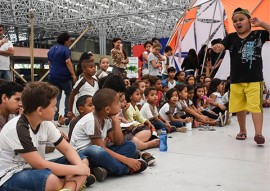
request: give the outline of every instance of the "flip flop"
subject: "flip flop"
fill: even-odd
[[[245,140],[247,137],[248,136],[244,133],[239,133],[238,135],[237,133],[236,139],[239,140]],[[254,138],[255,140],[255,137]]]
[[[258,135],[256,134],[254,138],[254,141],[258,144],[264,144],[265,143],[265,139],[263,135]]]

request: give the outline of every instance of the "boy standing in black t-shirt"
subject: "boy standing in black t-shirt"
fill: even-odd
[[[222,42],[213,46],[213,50],[218,53],[226,49],[230,50],[231,64],[231,70],[230,75],[231,79],[229,112],[236,112],[240,128],[240,132],[236,137],[237,140],[245,140],[247,136],[246,129],[246,111],[250,111],[252,113],[252,117],[255,128],[255,135],[254,139],[257,144],[264,144],[265,139],[262,133],[263,112],[262,107],[263,76],[262,67],[263,69],[261,50],[264,43],[269,40],[270,25],[254,17],[253,19],[247,9],[238,8],[234,10],[232,18],[234,27],[237,32],[227,35]],[[266,30],[259,30],[251,31],[251,23],[256,27],[260,27]]]

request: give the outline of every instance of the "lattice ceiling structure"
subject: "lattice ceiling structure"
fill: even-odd
[[[29,13],[33,11],[34,17],[35,39],[47,39],[54,38],[60,33],[66,31],[75,36],[80,34],[84,30],[88,24],[92,23],[92,27],[85,35],[91,38],[98,38],[100,33],[105,32],[107,40],[116,37],[120,37],[125,41],[129,41],[133,43],[140,43],[155,37],[161,38],[170,36],[174,26],[180,17],[186,7],[188,7],[190,0],[1,0],[0,11],[0,23],[6,25],[6,31],[9,37],[13,42],[25,40],[29,37],[30,24]]]

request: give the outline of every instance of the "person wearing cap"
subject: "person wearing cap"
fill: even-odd
[[[231,64],[230,78],[231,78],[229,111],[237,114],[238,122],[240,127],[240,131],[235,138],[238,140],[245,140],[247,136],[246,125],[246,111],[252,112],[252,117],[255,128],[255,134],[254,141],[258,144],[265,144],[265,139],[262,133],[263,112],[262,107],[263,76],[262,67],[263,69],[261,50],[264,43],[269,40],[270,26],[269,24],[255,17],[252,18],[248,10],[242,8],[238,8],[234,10],[232,17],[233,24],[236,31],[228,35],[219,43],[213,46],[213,49],[217,54],[226,49],[230,50]],[[256,27],[260,27],[266,30],[251,30],[252,25]]]

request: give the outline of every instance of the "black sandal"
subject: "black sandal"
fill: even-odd
[[[236,139],[239,140],[245,140],[247,137],[248,136],[244,133],[239,133],[238,135],[237,133]]]

